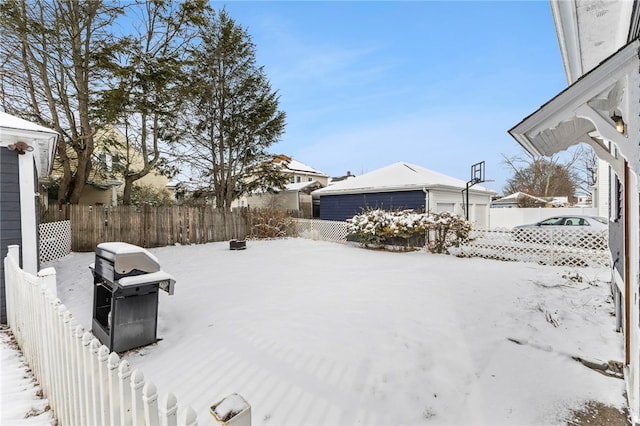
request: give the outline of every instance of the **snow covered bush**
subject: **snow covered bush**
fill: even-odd
[[[357,241],[366,247],[374,246],[379,248],[384,246],[387,238],[387,230],[391,223],[389,213],[383,210],[377,209],[365,210],[362,214],[357,215],[352,218],[347,220],[347,228],[350,234],[355,235]]]
[[[440,253],[447,252],[450,247],[458,247],[468,239],[471,228],[471,224],[460,216],[447,212],[441,212],[430,216],[433,221],[429,227],[429,251],[436,253]]]
[[[417,213],[412,210],[405,210],[389,211],[378,209],[370,209],[347,220],[347,227],[350,233],[360,243],[366,247],[382,248],[388,245],[411,247],[419,247],[424,246],[427,240],[429,250],[436,253],[446,252],[449,247],[458,246],[466,239],[471,228],[470,223],[458,216],[447,212],[431,214]]]

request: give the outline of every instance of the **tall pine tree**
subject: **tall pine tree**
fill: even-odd
[[[233,201],[243,195],[259,188],[266,190],[283,187],[286,182],[284,177],[270,160],[267,149],[279,140],[285,128],[285,113],[279,110],[279,96],[271,87],[263,68],[256,65],[256,49],[247,31],[236,23],[223,8],[201,30],[201,42],[192,53],[192,63],[183,96],[188,105],[184,117],[184,134],[174,146],[175,151],[181,161],[189,165],[193,176],[202,191],[215,199],[216,207],[229,209]]]

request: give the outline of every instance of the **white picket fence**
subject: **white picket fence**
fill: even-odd
[[[166,394],[159,404],[157,388],[154,384],[145,380],[142,372],[136,369],[132,371],[127,361],[112,353],[89,332],[79,325],[68,310],[55,296],[56,277],[54,268],[43,269],[36,277],[19,268],[19,246],[9,246],[9,251],[5,260],[6,294],[8,323],[26,359],[51,406],[59,425],[147,425],[152,426],[197,425],[197,415],[191,407],[184,407],[179,413],[176,397],[171,393]]]

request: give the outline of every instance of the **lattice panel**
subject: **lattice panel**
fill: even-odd
[[[299,237],[316,240],[318,240],[344,243],[348,234],[347,226],[346,222],[334,221],[328,221],[313,219],[297,219],[296,230]]]
[[[584,266],[605,267],[610,265],[610,255],[608,247],[608,231],[590,232],[583,229],[556,230],[533,228],[519,233],[504,229],[492,230],[475,230],[471,232],[469,241],[459,248],[458,255],[472,257],[482,257],[502,260],[527,261],[553,265]]]
[[[63,257],[71,252],[71,225],[70,221],[60,221],[58,222],[44,223],[39,225],[40,237],[40,262],[47,262],[58,259]]]

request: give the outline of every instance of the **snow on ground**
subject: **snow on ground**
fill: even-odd
[[[40,389],[10,333],[9,329],[1,329],[0,334],[0,425],[7,426],[49,425],[53,423],[52,414],[48,407],[48,400],[40,398],[39,393]]]
[[[624,404],[624,381],[601,375],[571,359],[572,355],[606,361],[623,359],[621,334],[616,333],[607,269],[552,267],[535,264],[463,258],[419,252],[401,253],[366,250],[355,246],[297,239],[248,241],[246,251],[231,251],[227,242],[151,249],[165,270],[177,279],[174,296],[160,292],[158,336],[162,341],[124,355],[127,360],[158,386],[161,399],[169,390],[177,396],[180,406],[191,405],[198,413],[200,425],[211,422],[209,406],[230,394],[238,392],[251,404],[253,425],[435,424],[439,425],[562,424],[590,399],[621,408]],[[90,328],[92,312],[92,279],[88,266],[93,260],[93,253],[73,253],[51,264],[58,270],[58,295],[85,328]],[[511,337],[527,344],[514,344]]]

